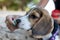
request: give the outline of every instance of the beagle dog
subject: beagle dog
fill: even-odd
[[[16,18],[14,21],[17,27],[24,30],[31,30],[31,33],[33,34],[31,34],[33,38],[37,38],[38,39],[42,38],[44,40],[49,40],[50,37],[51,39],[52,34],[53,29],[54,31],[54,22],[52,18],[51,18],[49,14],[45,9],[41,8],[33,8],[27,12],[26,15],[23,16],[19,18]],[[56,40],[58,39],[56,38],[55,38]]]

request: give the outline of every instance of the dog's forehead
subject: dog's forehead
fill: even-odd
[[[33,8],[29,10],[26,14],[26,15],[29,14],[33,13],[34,12],[39,12],[39,8]]]

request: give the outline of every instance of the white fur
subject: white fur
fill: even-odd
[[[18,27],[25,30],[29,30],[31,27],[31,25],[28,19],[28,18],[27,14],[26,16],[24,16],[18,19],[22,20],[21,21],[18,26],[20,26]]]
[[[43,40],[47,40],[53,35],[51,33],[43,37]]]
[[[44,37],[43,36],[43,40],[47,40],[53,35],[51,33],[49,34]],[[55,40],[59,40],[59,36],[57,35],[56,34]]]
[[[55,40],[59,40],[59,36],[57,35],[55,39]]]

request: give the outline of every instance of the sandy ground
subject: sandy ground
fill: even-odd
[[[37,40],[30,37],[28,32],[24,30],[19,29],[14,31],[15,32],[11,32],[6,28],[0,27],[0,40]]]

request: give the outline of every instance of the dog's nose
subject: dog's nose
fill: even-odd
[[[17,24],[21,22],[20,18],[19,20],[18,18],[16,21]]]

